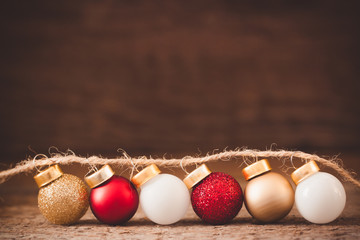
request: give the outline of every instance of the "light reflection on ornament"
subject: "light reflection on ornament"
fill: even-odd
[[[293,172],[291,176],[297,187],[295,193],[295,203],[299,212],[304,218],[310,222],[318,224],[325,224],[334,221],[342,212],[345,206],[346,200],[346,194],[342,183],[335,177],[329,173],[319,172],[319,168],[314,161],[305,164]]]
[[[140,205],[147,218],[158,224],[165,225],[176,223],[183,218],[187,211],[190,203],[190,198],[188,189],[182,181],[174,175],[166,174],[162,174],[155,164],[152,164],[141,171],[132,178],[132,182],[138,187],[140,187]]]

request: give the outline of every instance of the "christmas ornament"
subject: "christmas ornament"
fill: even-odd
[[[137,210],[139,202],[139,199],[137,191],[133,184],[127,179],[123,177],[114,175],[113,171],[109,165],[105,165],[100,169],[89,176],[85,177],[85,181],[91,187],[90,196],[90,207],[95,217],[100,221],[107,224],[123,224],[133,217]]]
[[[193,209],[198,216],[204,221],[211,224],[224,224],[232,220],[238,213],[242,207],[243,199],[242,189],[237,181],[230,175],[220,172],[211,172],[204,163],[188,175],[184,180],[184,182],[189,189],[192,188],[191,201]]]
[[[185,215],[190,203],[190,199],[189,192],[184,183],[178,178],[169,174],[160,174],[161,172],[154,163],[141,171],[133,177],[131,181],[138,187],[140,187],[140,204],[146,216],[152,221],[158,224],[165,225],[172,224],[180,220]]]
[[[331,222],[337,218],[342,212],[345,206],[346,200],[346,194],[343,186],[339,180],[331,174],[323,172],[319,172],[319,168],[314,161],[310,161],[299,168],[290,175],[297,186],[295,193],[295,203],[298,210],[303,217],[310,222],[319,224],[323,224]]]
[[[57,224],[71,224],[77,222],[86,212],[89,206],[87,188],[83,181],[77,177],[69,174],[64,174],[58,165],[54,165],[34,176],[34,178],[39,188],[38,201],[38,206],[43,216],[52,223]]]
[[[248,182],[244,192],[245,198],[245,205],[249,213],[256,219],[261,222],[266,223],[273,222],[281,219],[287,215],[292,208],[294,201],[294,192],[289,182],[281,175],[277,173],[271,172],[271,168],[267,160],[263,159],[252,164],[243,169],[243,175]]]

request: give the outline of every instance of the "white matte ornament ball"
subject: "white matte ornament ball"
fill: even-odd
[[[146,216],[152,221],[158,224],[165,225],[176,223],[178,221],[183,218],[187,211],[190,203],[190,197],[189,192],[185,184],[180,179],[175,176],[168,174],[159,174],[148,181],[141,185],[140,200],[140,204]]]
[[[346,194],[343,186],[339,180],[331,174],[322,172],[317,172],[300,182],[297,186],[295,194],[295,200],[296,206],[301,215],[310,222],[318,224],[323,224],[331,222],[337,218],[342,212],[345,206],[346,200]]]

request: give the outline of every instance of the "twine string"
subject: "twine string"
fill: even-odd
[[[92,156],[88,158],[77,156],[72,152],[68,152],[64,155],[58,154],[54,155],[49,158],[45,156],[44,157],[33,162],[33,159],[28,159],[21,162],[13,168],[6,170],[0,172],[0,183],[4,182],[15,175],[23,173],[28,173],[36,169],[53,164],[69,165],[76,163],[82,165],[102,165],[107,164],[122,167],[126,166],[135,168],[136,171],[138,166],[146,166],[150,164],[155,164],[160,167],[180,167],[184,168],[188,166],[197,166],[206,163],[221,161],[235,160],[241,158],[245,163],[250,158],[271,158],[275,158],[282,161],[288,161],[293,158],[301,159],[304,161],[308,161],[313,160],[325,166],[334,170],[341,176],[343,180],[351,183],[360,188],[360,181],[354,177],[355,173],[348,171],[341,166],[341,161],[337,156],[329,159],[322,158],[317,155],[298,151],[274,150],[269,150],[263,151],[243,149],[236,149],[199,157],[185,157],[181,159],[172,158],[168,159],[147,157],[143,156],[138,158],[132,158],[123,154],[123,156],[119,158],[105,158],[97,156]]]
[[[130,178],[131,180],[134,174],[134,171],[139,172],[139,170],[137,168],[137,164],[135,163],[133,158],[129,155],[127,153],[124,149],[120,148],[118,148],[117,151],[118,152],[122,154],[124,159],[125,159],[129,160],[131,164],[131,169]],[[144,157],[141,157],[138,159],[142,158]]]
[[[297,152],[293,152],[293,153],[290,158],[290,162],[293,169],[297,169],[294,164],[293,161],[294,154]],[[284,163],[285,165],[285,162]]]
[[[97,172],[98,170],[98,168],[93,164],[89,162],[91,161],[88,161],[88,166],[89,164],[88,169],[88,171],[85,175],[84,177],[86,177],[93,173]],[[86,160],[88,160],[87,158]]]
[[[37,163],[36,162],[38,157],[42,157],[46,159],[48,159],[48,157],[44,154],[38,154],[33,158],[32,162],[34,166],[34,167],[39,174],[41,171],[42,170],[37,167]]]
[[[188,175],[189,173],[183,165],[183,161],[187,158],[185,157],[183,157],[180,161],[180,166],[183,171]]]

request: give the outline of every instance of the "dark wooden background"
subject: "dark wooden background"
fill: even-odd
[[[291,1],[244,3],[234,1],[0,1],[0,110],[0,161],[4,163],[17,162],[32,154],[28,147],[45,154],[51,145],[63,150],[69,148],[81,155],[98,154],[105,156],[117,155],[116,148],[123,147],[131,156],[144,155],[161,156],[165,153],[175,156],[243,146],[264,149],[276,142],[279,147],[331,155],[340,153],[355,154],[360,152],[360,109],[359,105],[360,73],[360,18],[358,1]],[[345,163],[356,169],[360,169],[359,162]]]

